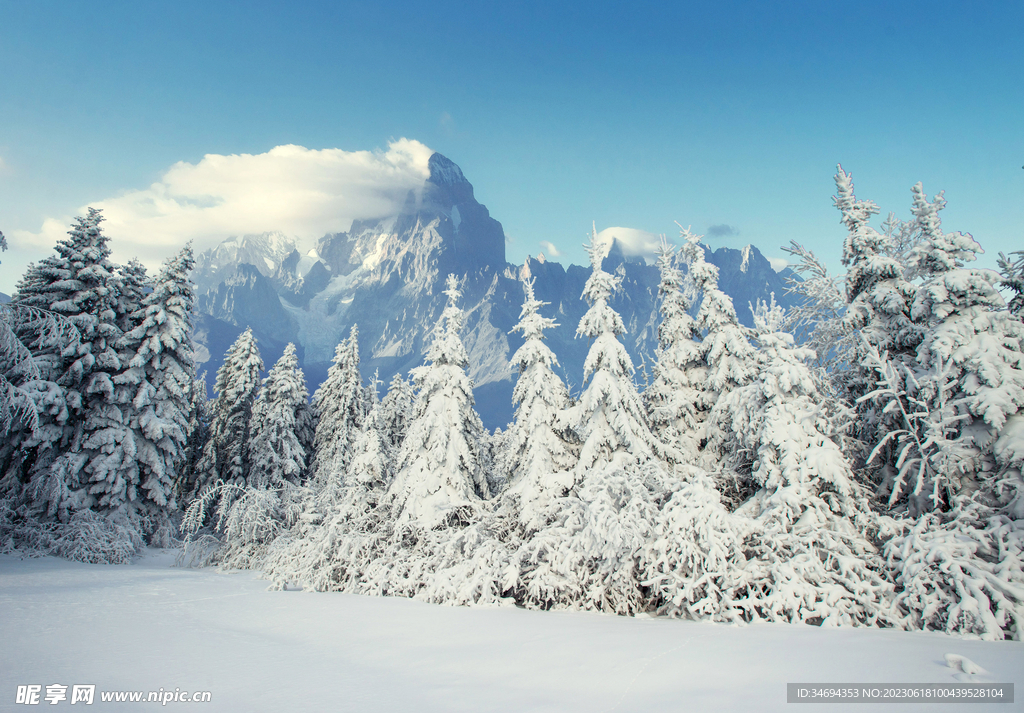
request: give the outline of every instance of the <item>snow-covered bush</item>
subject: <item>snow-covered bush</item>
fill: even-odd
[[[145,547],[143,532],[151,529],[135,515],[131,517],[109,517],[87,510],[78,510],[65,522],[53,519],[40,519],[30,506],[23,504],[19,505],[12,497],[0,498],[0,553],[24,556],[55,556],[86,563],[99,564],[126,564]],[[176,543],[168,540],[156,546],[169,546]]]
[[[916,519],[901,522],[902,531],[886,543],[884,550],[887,565],[896,575],[897,594],[896,603],[906,628],[933,630],[987,640],[1024,639],[1024,521],[993,513],[989,504],[965,501],[953,513],[929,512]]]
[[[695,466],[677,466],[671,495],[659,511],[656,528],[645,545],[645,585],[649,587],[653,606],[658,613],[667,616],[724,621],[743,621],[743,612],[733,606],[734,590],[744,583],[744,544],[753,525],[749,519],[734,515],[725,506],[712,478]]]

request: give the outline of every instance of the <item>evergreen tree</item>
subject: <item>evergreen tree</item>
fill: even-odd
[[[12,430],[34,432],[38,426],[38,414],[30,393],[25,387],[27,382],[39,381],[41,374],[30,353],[17,336],[13,328],[15,316],[8,306],[0,306],[0,437],[7,437]]]
[[[115,305],[115,321],[118,327],[125,333],[131,332],[137,325],[137,318],[141,316],[138,312],[147,293],[151,292],[154,286],[149,281],[145,266],[134,257],[125,265],[115,265],[115,283],[117,291],[117,297]]]
[[[740,325],[731,298],[718,288],[719,268],[706,262],[704,246],[700,242],[700,237],[685,228],[681,233],[683,255],[687,262],[694,291],[702,296],[696,319],[697,330],[704,335],[699,349],[706,369],[706,379],[703,385],[703,408],[707,410],[702,437],[703,451],[697,462],[713,473],[725,503],[732,509],[753,493],[754,485],[731,441],[733,414],[722,397],[756,378],[759,370],[758,355],[747,337],[747,330]]]
[[[593,339],[585,364],[585,388],[577,404],[570,408],[567,417],[582,442],[572,487],[565,497],[554,500],[542,515],[545,524],[514,552],[505,582],[511,583],[517,601],[532,608],[570,607],[630,614],[646,608],[644,545],[656,528],[658,500],[666,493],[665,475],[659,463],[668,449],[655,438],[646,424],[644,410],[632,378],[634,368],[618,336],[626,332],[620,316],[607,303],[619,284],[618,278],[602,270],[603,251],[594,228],[588,248],[592,270],[582,294],[591,306],[580,320],[577,335]]]
[[[329,369],[327,378],[313,396],[313,407],[318,415],[313,442],[313,456],[310,470],[319,487],[324,488],[332,481],[343,477],[351,461],[353,446],[366,413],[367,406],[359,368],[358,329],[354,324],[348,338],[337,345],[332,365]]]
[[[197,468],[210,433],[210,417],[211,405],[207,396],[206,371],[193,378],[188,391],[188,421],[186,429],[186,443],[174,490],[175,501],[184,509],[190,505],[190,498],[196,490]]]
[[[658,328],[659,345],[657,349],[652,381],[644,391],[643,396],[652,430],[662,441],[675,447],[684,460],[693,461],[699,448],[700,431],[704,413],[701,409],[704,401],[703,390],[706,379],[706,370],[701,354],[701,336],[696,322],[689,313],[690,301],[684,291],[684,275],[675,262],[675,251],[663,237],[658,254],[660,310],[661,322]]]
[[[226,353],[224,362],[218,370],[214,388],[217,395],[212,405],[210,436],[196,469],[197,477],[195,496],[219,484],[226,484],[244,487],[249,477],[248,444],[250,436],[252,410],[260,385],[260,376],[263,366],[251,329],[246,329]]]
[[[459,335],[463,324],[463,312],[456,304],[462,293],[455,275],[449,275],[446,284],[447,303],[434,330],[425,365],[414,369],[412,373],[418,390],[414,413],[398,458],[398,471],[389,493],[399,523],[431,528],[441,525],[455,526],[470,521],[480,499],[491,497],[481,460],[481,449],[484,430],[479,417],[475,411],[471,380],[466,372],[468,357]]]
[[[871,216],[879,209],[872,201],[858,200],[855,195],[852,177],[839,166],[835,177],[837,193],[834,199],[848,233],[844,242],[843,265],[847,267],[846,286],[847,307],[845,320],[850,330],[859,335],[851,371],[841,376],[846,400],[856,406],[855,435],[871,452],[881,445],[873,462],[884,482],[894,478],[896,455],[887,436],[903,427],[898,417],[875,398],[865,398],[875,391],[877,372],[869,365],[875,352],[882,360],[892,361],[894,374],[900,374],[914,361],[914,351],[920,341],[920,331],[911,318],[911,307],[917,289],[905,278],[905,266],[893,255],[892,236],[880,233],[868,224]]]
[[[122,337],[118,345],[127,368],[115,378],[124,415],[135,436],[141,488],[138,505],[151,521],[166,524],[168,510],[176,507],[172,492],[187,439],[191,391],[195,374],[195,367],[191,343],[193,291],[189,276],[194,264],[191,246],[186,246],[179,254],[167,260],[152,290],[142,300],[141,305],[127,318],[126,323],[137,325]]]
[[[33,323],[22,324],[21,335],[36,357],[43,377],[62,386],[67,407],[46,410],[35,439],[23,445],[35,451],[31,460],[30,493],[37,506],[65,522],[74,510],[93,508],[121,512],[135,495],[134,486],[138,479],[134,438],[124,423],[115,400],[113,378],[123,367],[114,346],[122,333],[116,323],[117,280],[106,237],[99,227],[102,217],[99,210],[90,208],[85,218],[77,218],[67,239],[58,242],[54,255],[35,265],[21,282],[12,302],[26,307],[49,310],[68,320],[77,330],[81,339],[70,346],[55,338],[53,332],[32,333]]]
[[[285,482],[298,484],[305,474],[307,454],[299,439],[300,417],[306,412],[308,394],[293,344],[289,344],[264,381],[258,398],[253,408],[249,457],[252,471],[249,480],[250,486],[280,488]]]
[[[392,481],[396,450],[387,435],[383,406],[381,401],[374,399],[353,444],[351,461],[348,473],[348,480],[374,495],[374,505]]]
[[[411,382],[396,372],[389,385],[388,390],[381,403],[381,409],[382,427],[387,438],[396,451],[404,441],[408,428],[415,400],[415,391]]]
[[[917,374],[911,383],[913,397],[928,404],[928,411],[936,416],[946,410],[946,418],[932,418],[930,438],[912,491],[929,499],[931,504],[916,503],[914,508],[939,509],[961,490],[976,491],[982,479],[989,494],[993,492],[991,478],[998,469],[992,461],[992,444],[1007,420],[1024,405],[1024,357],[1021,340],[1024,335],[1024,325],[1008,313],[997,289],[998,276],[990,271],[962,268],[965,262],[973,261],[980,246],[968,235],[942,233],[938,212],[945,204],[941,193],[929,203],[920,183],[914,186],[914,212],[925,239],[917,257],[928,280],[919,291],[911,313],[925,333],[917,353]],[[902,469],[891,491],[891,503],[907,494],[900,491],[907,486]]]
[[[688,228],[681,231],[682,248],[688,267],[689,278],[692,282],[694,291],[702,296],[695,321],[698,333],[703,335],[700,347],[707,373],[704,389],[704,406],[709,408],[717,402],[719,396],[748,383],[756,376],[758,368],[756,352],[747,337],[747,330],[739,324],[731,298],[718,288],[719,269],[705,260],[705,248],[700,242],[701,236],[693,234]]]
[[[839,166],[835,179],[838,191],[833,201],[842,214],[842,221],[848,232],[844,245],[842,264],[848,268],[846,293],[848,305],[847,318],[853,328],[861,331],[867,343],[880,351],[886,351],[895,356],[911,351],[917,346],[920,336],[910,317],[910,307],[916,291],[904,278],[904,268],[899,261],[888,254],[892,244],[888,238],[869,225],[870,216],[878,212],[878,206],[870,201],[858,200],[855,195],[852,177]]]
[[[607,302],[620,285],[620,278],[604,271],[601,266],[604,247],[598,244],[595,228],[589,249],[592,271],[584,288],[583,296],[591,306],[580,320],[576,336],[593,340],[584,365],[584,390],[577,404],[573,407],[574,429],[582,442],[577,467],[577,482],[595,467],[625,467],[643,463],[656,457],[666,457],[666,448],[651,432],[646,422],[646,414],[633,381],[634,366],[619,338],[626,331],[621,318]]]
[[[524,343],[512,357],[512,364],[518,368],[519,377],[513,390],[513,403],[517,404],[515,418],[507,433],[501,435],[499,447],[506,452],[499,460],[510,475],[508,495],[515,497],[523,526],[535,529],[541,525],[537,518],[551,497],[562,497],[574,483],[573,470],[575,459],[572,437],[566,426],[564,412],[570,404],[568,389],[552,369],[559,364],[554,354],[543,341],[543,330],[557,326],[554,320],[540,315],[539,308],[548,304],[534,297],[534,279],[523,279],[525,297],[519,321],[512,329],[523,334]]]
[[[784,311],[773,302],[770,306],[760,303],[754,316],[763,364],[755,381],[723,395],[724,409],[732,414],[731,444],[750,461],[746,468],[759,489],[735,514],[752,522],[745,547],[748,559],[744,580],[733,584],[732,606],[743,611],[742,618],[843,624],[884,622],[891,589],[879,573],[882,561],[871,538],[875,526],[866,497],[857,485],[849,462],[832,438],[832,428],[808,364],[814,355],[808,349],[794,346],[793,336],[782,331]]]
[[[790,266],[802,279],[787,278],[787,292],[798,298],[798,303],[787,310],[787,330],[793,334],[798,342],[815,352],[814,366],[818,369],[819,388],[824,387],[834,398],[839,399],[840,387],[834,385],[836,377],[847,371],[856,360],[860,337],[845,320],[846,303],[845,288],[841,280],[831,275],[823,262],[811,250],[792,240],[790,246],[781,248],[799,260]]]
[[[36,334],[50,333],[49,339],[67,343],[77,338],[77,333],[70,323],[51,312],[29,307],[0,304],[0,436],[4,437],[0,449],[0,495],[18,489],[21,458],[21,441],[34,435],[39,427],[39,410],[45,410],[48,401],[64,402],[58,385],[43,380],[43,375],[31,352],[20,339],[17,332],[19,326],[24,330],[30,323]],[[6,239],[0,231],[0,251],[7,251]],[[8,482],[7,475],[14,479]]]

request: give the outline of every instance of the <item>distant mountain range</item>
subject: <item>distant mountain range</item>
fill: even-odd
[[[194,276],[197,290],[196,352],[211,387],[226,350],[245,327],[252,327],[268,369],[290,341],[296,344],[311,393],[324,379],[337,343],[358,323],[362,374],[370,379],[376,370],[384,388],[394,374],[421,364],[428,338],[444,304],[443,285],[449,272],[464,277],[465,342],[479,411],[488,428],[503,427],[512,419],[511,397],[513,374],[508,360],[523,340],[509,331],[517,321],[524,296],[520,276],[535,276],[537,297],[551,303],[541,312],[556,319],[560,326],[549,332],[548,343],[560,361],[566,381],[576,390],[581,384],[588,341],[575,338],[576,326],[588,305],[580,298],[590,267],[564,266],[538,256],[519,266],[506,262],[504,229],[475,198],[473,188],[457,165],[437,152],[429,160],[430,177],[421,193],[410,192],[400,215],[373,221],[356,221],[347,232],[327,234],[307,254],[300,254],[292,240],[274,233],[233,238],[198,256]],[[656,344],[658,270],[639,257],[627,257],[616,240],[604,261],[604,269],[622,275],[622,288],[612,302],[629,330],[623,339],[635,364],[650,363]],[[708,253],[708,260],[720,268],[720,287],[733,298],[741,322],[750,326],[753,319],[748,305],[773,294],[784,307],[792,303],[784,282],[790,271],[776,273],[755,246],[738,250],[723,248]]]

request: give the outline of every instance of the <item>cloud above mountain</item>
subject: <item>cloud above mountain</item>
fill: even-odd
[[[353,219],[373,219],[398,213],[410,191],[420,191],[429,175],[428,160],[433,151],[422,143],[404,138],[391,142],[386,151],[346,151],[339,149],[310,149],[295,145],[281,145],[261,154],[207,155],[195,164],[184,162],[173,164],[158,181],[144,189],[132,190],[88,204],[102,210],[106,220],[103,226],[118,262],[136,256],[153,269],[190,239],[198,252],[232,236],[277,231],[303,242],[331,232],[348,230]],[[41,248],[51,247],[66,235],[72,216],[47,219],[39,232],[20,231],[14,238]]]
[[[624,255],[634,257],[639,256],[644,258],[649,263],[653,263],[656,258],[656,252],[661,240],[660,236],[638,229],[622,227],[610,227],[597,232],[598,243],[605,245],[606,255],[614,240],[619,240]]]
[[[739,230],[734,226],[727,224],[717,224],[709,226],[707,230],[707,235],[714,238],[729,237],[735,236],[739,234]]]
[[[558,258],[563,254],[551,241],[540,241],[539,244],[547,258]]]

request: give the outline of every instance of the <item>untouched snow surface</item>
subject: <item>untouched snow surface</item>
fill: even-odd
[[[95,708],[154,709],[154,704],[100,703],[100,691],[209,690],[213,701],[193,708],[212,711],[587,711],[883,711],[1024,711],[1024,643],[966,641],[937,634],[785,625],[733,626],[580,613],[443,607],[402,599],[270,590],[254,573],[173,568],[176,552],[152,550],[129,566],[83,565],[53,558],[25,559],[0,555],[0,710],[33,710],[15,703],[17,685],[69,685],[96,684]],[[1015,682],[1018,690],[1015,704],[865,704],[859,706],[786,704],[786,682],[919,682],[950,683],[958,681]],[[970,675],[947,661],[971,661],[987,673]],[[170,702],[167,709],[193,706]]]

